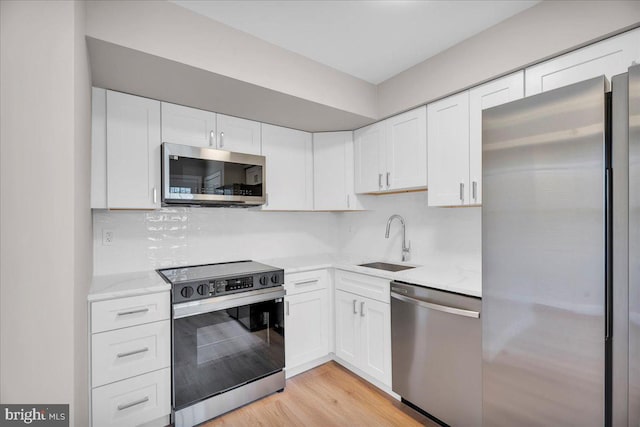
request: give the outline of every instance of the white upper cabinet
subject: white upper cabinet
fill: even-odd
[[[211,112],[164,102],[161,103],[162,115],[162,141],[178,144],[202,147],[216,148],[216,114]]]
[[[354,210],[360,208],[354,193],[354,187],[353,170],[354,166],[353,157],[353,132],[345,132],[322,132],[313,134],[313,168],[314,174],[313,178],[314,188],[314,210]]]
[[[428,175],[429,189],[428,200],[429,206],[446,206],[479,205],[482,199],[482,110],[522,98],[524,91],[524,73],[520,71],[430,104],[427,108],[428,126]]]
[[[469,92],[466,91],[427,105],[428,153],[428,180],[429,184],[428,201],[429,206],[448,206],[461,205],[468,201],[469,179]]]
[[[263,210],[313,210],[313,175],[312,138],[310,133],[272,125],[262,124],[262,153],[266,158],[266,181],[267,203],[263,206]]]
[[[107,148],[106,133],[106,90],[94,87],[92,90],[92,151],[91,174],[91,208],[98,209],[107,209],[107,177],[106,152]]]
[[[249,120],[221,114],[217,114],[217,145],[219,149],[236,152],[259,155],[261,154],[261,123]]]
[[[355,131],[355,193],[372,193],[427,188],[427,156],[426,123],[426,107],[421,107],[404,113]]]
[[[602,41],[533,66],[526,69],[526,95],[528,96],[602,75],[605,75],[609,80],[614,75],[627,72],[628,67],[640,61],[640,30],[635,30]]]
[[[149,99],[111,91],[106,91],[107,189],[107,207],[113,209],[155,209],[160,207],[160,151],[161,141],[160,102]]]
[[[471,89],[469,93],[469,177],[470,186],[469,204],[475,205],[482,204],[482,110],[510,102],[524,97],[524,72],[520,71]]]
[[[385,121],[387,134],[386,143],[386,160],[387,170],[385,171],[384,182],[388,190],[397,190],[425,188],[427,184],[427,150],[426,107],[424,106],[390,118]]]
[[[378,122],[363,128],[359,129],[354,132],[354,152],[355,193],[369,193],[383,191],[383,174],[386,169],[385,148],[386,135],[384,122]]]

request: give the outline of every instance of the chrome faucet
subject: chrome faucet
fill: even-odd
[[[395,214],[390,216],[387,223],[386,229],[385,238],[389,238],[390,227],[393,219],[398,219],[402,226],[402,261],[408,261],[410,256],[410,242],[406,242],[406,231],[405,222],[402,216]]]

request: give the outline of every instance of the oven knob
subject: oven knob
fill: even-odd
[[[278,274],[275,274],[271,276],[271,282],[275,284],[278,284],[279,280]]]
[[[198,294],[204,296],[204,295],[208,295],[208,285],[206,284],[202,284],[198,286],[197,290]]]
[[[262,276],[261,278],[260,276],[259,282],[262,286],[266,286],[268,281],[268,280],[267,276]]]
[[[181,296],[185,298],[189,298],[193,295],[194,291],[192,287],[190,286],[186,286],[182,288],[180,292]]]

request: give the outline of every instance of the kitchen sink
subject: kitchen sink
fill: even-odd
[[[395,272],[401,271],[409,269],[416,268],[413,266],[401,265],[382,262],[371,262],[373,263],[360,264],[359,266],[367,267],[372,268]]]

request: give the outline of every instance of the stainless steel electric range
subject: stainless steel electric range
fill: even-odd
[[[284,270],[251,261],[234,262],[163,269],[157,271],[172,287],[172,390],[173,420],[176,427],[193,426],[274,392],[283,390],[285,386],[284,364],[285,358],[283,296]]]

